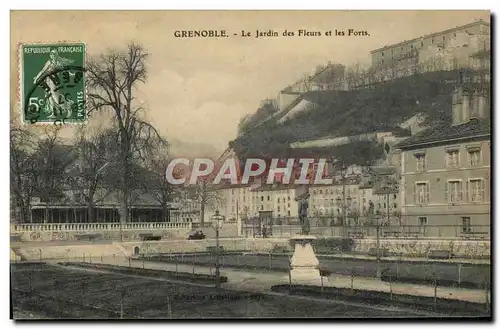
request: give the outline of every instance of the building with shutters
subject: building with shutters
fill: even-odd
[[[464,83],[456,87],[452,95],[452,122],[429,128],[395,145],[401,150],[401,173],[400,192],[402,207],[402,218],[406,225],[419,225],[422,230],[431,229],[440,231],[427,233],[436,236],[488,236],[490,232],[490,186],[491,130],[489,97],[487,91],[477,89],[473,86]]]

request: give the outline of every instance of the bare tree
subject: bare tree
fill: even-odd
[[[177,191],[176,186],[169,183],[165,173],[170,161],[167,145],[160,143],[153,149],[144,160],[143,164],[147,172],[147,176],[139,183],[142,190],[150,195],[161,205],[163,214],[164,221],[168,212],[168,207]],[[181,174],[179,169],[172,174],[177,177]]]
[[[200,222],[202,227],[204,226],[204,222],[205,212],[207,208],[217,208],[221,206],[222,196],[208,184],[206,179],[201,179],[196,186],[196,199],[200,205]]]
[[[144,109],[134,96],[135,89],[146,82],[147,76],[146,61],[149,55],[141,46],[133,43],[128,45],[126,51],[111,51],[91,60],[87,66],[87,74],[89,90],[89,112],[110,109],[114,116],[114,127],[117,134],[118,160],[120,171],[120,222],[128,222],[133,180],[133,164],[143,158],[145,153],[155,144],[150,142],[154,139],[166,143],[153,126],[143,119]]]
[[[64,191],[67,187],[68,180],[67,179],[68,168],[75,161],[75,154],[72,152],[73,148],[68,145],[63,145],[60,140],[59,135],[61,126],[45,126],[43,136],[37,140],[33,157],[35,173],[32,177],[34,185],[33,192],[37,194],[45,205],[44,221],[48,223],[49,217],[49,207],[50,203],[56,200],[64,198]]]
[[[34,169],[33,152],[36,142],[35,137],[25,126],[17,125],[14,120],[11,120],[10,133],[10,185],[14,211],[15,212],[19,211],[20,219],[21,222],[31,222],[31,214],[30,203],[34,188],[33,181]]]
[[[116,139],[114,131],[108,130],[104,130],[99,127],[93,129],[82,126],[78,129],[74,143],[75,148],[78,152],[78,156],[77,160],[69,174],[69,183],[72,189],[78,192],[82,196],[84,201],[87,206],[87,216],[89,222],[95,222],[95,205],[103,200],[112,190],[112,186],[104,186],[103,182],[106,172],[110,165],[114,167],[116,148],[115,141]],[[113,181],[108,178],[108,182]]]

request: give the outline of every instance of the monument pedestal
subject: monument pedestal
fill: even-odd
[[[321,285],[321,278],[319,268],[319,262],[312,247],[311,242],[316,239],[314,236],[304,235],[298,235],[289,239],[294,245],[294,251],[290,265],[291,269],[289,278],[292,284],[317,285]]]

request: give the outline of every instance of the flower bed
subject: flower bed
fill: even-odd
[[[387,305],[401,307],[408,307],[428,311],[442,312],[449,315],[474,316],[484,316],[489,314],[486,304],[450,299],[429,297],[425,296],[417,296],[405,294],[398,294],[385,292],[331,287],[326,287],[299,285],[284,285],[278,285],[274,286],[270,289],[275,292],[288,292],[292,294],[343,300],[355,302],[360,302],[379,305]]]

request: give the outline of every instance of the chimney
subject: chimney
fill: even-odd
[[[481,91],[477,96],[477,114],[479,118],[486,118],[489,116],[488,101],[487,95],[485,91]]]
[[[470,95],[469,91],[465,90],[464,89],[462,101],[462,106],[461,123],[467,122],[469,120],[470,114]]]
[[[479,98],[479,95],[477,91],[475,90],[473,90],[470,96],[469,109],[469,114],[468,119],[478,118]]]
[[[459,87],[455,87],[453,92],[452,95],[452,125],[456,125],[461,123],[462,101],[463,88],[464,87],[460,86]]]

